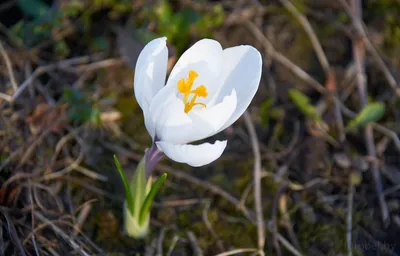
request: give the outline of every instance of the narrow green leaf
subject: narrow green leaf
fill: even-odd
[[[134,215],[134,200],[133,195],[125,174],[118,159],[117,159],[116,155],[114,155],[114,159],[115,163],[120,175],[123,182],[125,195],[128,208],[132,216]]]
[[[351,129],[350,130],[354,129],[358,127],[362,127],[369,123],[371,123],[379,120],[384,115],[385,111],[385,107],[384,103],[380,102],[376,102],[372,103],[369,103],[357,114],[355,118],[351,120],[347,126],[347,129]]]
[[[290,89],[288,95],[289,93],[289,97],[302,113],[308,117],[314,120],[318,120],[321,119],[320,115],[319,115],[317,110],[310,102],[310,101],[309,97],[299,91],[295,89]]]
[[[140,210],[144,201],[145,201],[146,193],[146,182],[145,161],[145,157],[143,157],[143,158],[139,163],[136,169],[132,179],[131,186],[133,194],[134,200],[134,216],[137,217],[139,216]]]
[[[272,97],[268,97],[267,99],[263,101],[263,102],[260,106],[259,111],[260,109],[260,115],[262,123],[262,124],[264,127],[268,127],[270,117],[269,115],[269,111],[271,108],[273,102],[273,98]]]
[[[146,217],[150,210],[151,205],[153,201],[161,186],[164,182],[167,177],[167,174],[165,173],[159,177],[155,182],[152,187],[145,200],[140,211],[139,220],[139,224],[142,225]]]

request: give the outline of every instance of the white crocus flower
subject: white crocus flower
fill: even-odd
[[[260,53],[254,47],[246,45],[223,49],[217,41],[209,39],[200,40],[187,50],[178,60],[165,85],[168,57],[168,50],[166,44],[166,37],[155,39],[148,43],[142,51],[138,59],[135,70],[134,85],[135,96],[144,114],[146,128],[160,151],[176,162],[185,163],[195,167],[206,165],[220,157],[226,146],[227,141],[217,141],[213,144],[205,143],[198,145],[188,144],[209,137],[225,129],[237,120],[248,107],[258,88],[261,76],[262,60]]]

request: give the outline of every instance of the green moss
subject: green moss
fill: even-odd
[[[302,248],[310,248],[314,246],[319,246],[324,247],[320,249],[330,253],[327,255],[337,255],[341,253],[346,253],[345,227],[343,225],[339,225],[332,223],[323,223],[319,222],[312,224],[304,222],[298,222],[299,229],[298,234],[299,241]]]

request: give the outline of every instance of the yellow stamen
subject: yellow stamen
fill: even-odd
[[[208,93],[206,87],[203,85],[200,86],[195,89],[196,90],[191,91],[191,92],[200,97],[204,97],[204,98],[208,96]]]
[[[180,93],[184,93],[188,90],[186,88],[186,84],[184,80],[185,79],[180,79],[178,82],[178,89]]]
[[[193,83],[194,80],[198,77],[198,73],[193,70],[190,70],[189,72],[189,76],[188,74],[189,78],[188,79]]]
[[[196,105],[200,105],[204,107],[206,107],[206,104],[198,102],[197,102],[193,104],[192,107]]]
[[[204,98],[208,96],[207,88],[203,85],[198,86],[198,87],[193,90],[191,90],[195,79],[199,76],[198,75],[194,70],[190,70],[188,76],[186,80],[182,78],[182,79],[179,80],[177,85],[179,93],[183,94],[184,110],[185,113],[188,113],[194,106],[199,105],[206,107],[206,104],[198,102],[196,102],[197,97],[202,97]],[[191,99],[189,103],[188,99],[190,95],[190,94],[194,94],[193,95]]]

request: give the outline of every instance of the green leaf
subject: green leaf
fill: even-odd
[[[269,117],[270,119],[269,112],[270,110],[273,102],[273,98],[270,97],[261,103],[260,108],[260,118],[261,116],[262,125],[265,127],[267,127],[269,123]]]
[[[50,8],[46,3],[40,0],[17,0],[17,3],[18,5],[24,13],[25,13],[32,16],[32,17],[37,18],[41,17],[43,15],[48,13]]]
[[[278,120],[282,120],[284,118],[285,114],[285,112],[283,108],[271,108],[269,112],[269,116],[273,119]]]
[[[186,23],[187,25],[196,23],[197,22],[201,19],[202,15],[195,10],[191,8],[184,8],[179,14],[181,15],[185,25]]]
[[[216,4],[207,13],[201,14],[200,18],[199,19],[196,23],[194,27],[196,34],[198,34],[200,38],[201,37],[208,37],[212,36],[212,32],[216,29],[214,28],[221,26],[224,22],[224,12],[223,8],[221,4]]]
[[[114,157],[115,164],[118,170],[120,175],[123,182],[126,200],[128,208],[132,216],[133,216],[134,212],[134,200],[133,195],[125,174],[118,159],[117,159],[116,155],[112,156]]]
[[[351,120],[347,126],[347,129],[353,130],[358,127],[362,127],[369,123],[375,122],[382,118],[385,112],[385,107],[384,103],[380,102],[375,102],[373,103],[369,103],[357,114],[355,118]]]
[[[317,110],[310,102],[310,101],[309,97],[299,91],[295,89],[290,89],[288,95],[289,93],[289,97],[302,113],[308,117],[314,120],[320,120],[321,118]]]
[[[145,218],[148,214],[150,210],[151,205],[153,201],[161,186],[163,184],[167,177],[167,174],[165,173],[159,177],[155,182],[152,187],[145,200],[140,211],[139,220],[139,224],[142,225],[145,220]]]
[[[84,9],[84,3],[79,1],[73,0],[71,1],[70,1],[64,6],[60,7],[62,15],[65,17],[75,17],[79,15],[79,13],[83,11]]]
[[[55,43],[55,50],[58,57],[65,58],[69,55],[70,51],[70,49],[66,41],[61,39],[62,40],[57,40]]]
[[[154,17],[152,17],[158,20],[158,21],[161,25],[165,25],[171,23],[171,19],[173,15],[172,7],[171,6],[169,2],[165,0],[161,1],[156,5],[155,6],[151,12]]]
[[[145,157],[143,157],[143,158],[139,163],[134,173],[133,178],[131,184],[132,192],[134,199],[134,217],[138,217],[142,205],[145,200],[146,196],[146,182],[145,161]]]
[[[101,112],[99,108],[92,108],[91,111],[89,120],[92,124],[96,125],[100,125],[101,124],[101,120],[100,116]]]

